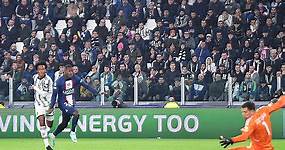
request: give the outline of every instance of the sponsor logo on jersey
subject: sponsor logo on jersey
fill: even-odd
[[[65,90],[62,92],[66,95],[70,95],[74,93],[75,92],[74,88],[69,89]]]

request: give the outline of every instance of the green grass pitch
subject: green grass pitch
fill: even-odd
[[[70,139],[64,138],[58,138],[56,141],[56,145],[55,150],[223,150],[223,148],[219,146],[219,140],[211,139],[113,139],[109,138],[105,139],[87,138],[82,138],[78,139],[78,143],[72,143]],[[0,149],[3,150],[44,150],[42,140],[34,138],[8,139],[0,139]],[[273,143],[276,150],[285,150],[285,140],[273,140]],[[248,141],[247,143],[235,144],[234,146],[240,145],[244,146],[248,145]]]

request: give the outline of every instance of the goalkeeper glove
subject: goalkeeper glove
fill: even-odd
[[[220,141],[221,147],[222,145],[224,149],[225,148],[229,146],[231,144],[232,146],[233,142],[230,138],[223,137],[225,136],[220,136]]]

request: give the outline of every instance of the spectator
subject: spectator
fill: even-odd
[[[150,2],[147,8],[146,9],[146,15],[145,15],[147,19],[157,19],[155,20],[159,19],[160,15],[159,17],[159,13],[156,7],[155,8],[155,3],[154,2]]]
[[[169,66],[169,70],[168,68],[167,71],[165,73],[165,79],[166,79],[168,84],[173,86],[174,84],[175,78],[179,77],[179,72],[177,68],[176,69],[176,65],[175,62],[171,62]]]
[[[65,34],[61,34],[59,37],[59,40],[56,40],[56,43],[59,49],[61,49],[64,53],[68,51],[69,45],[68,39],[67,38]]]
[[[52,37],[50,32],[46,32],[45,34],[44,32],[44,38],[40,41],[39,45],[40,47],[44,47],[49,49],[51,47],[52,43],[55,43],[55,38]]]
[[[80,32],[79,30],[80,38],[81,38],[83,42],[89,41],[91,39],[91,35],[89,31],[89,29],[88,31],[86,25],[82,25]]]
[[[229,58],[226,52],[223,52],[220,59],[218,63],[220,65],[224,65],[224,66],[226,70],[226,71],[231,70],[232,70],[233,61]]]
[[[254,66],[249,66],[249,71],[251,75],[251,79],[255,81],[257,85],[259,85],[260,79],[259,74],[254,68]]]
[[[110,88],[112,83],[114,80],[114,75],[110,70],[110,66],[109,65],[105,65],[104,68],[104,72],[100,74],[100,78],[104,78],[105,87],[106,86],[108,86]]]
[[[257,93],[257,86],[255,81],[251,79],[251,73],[249,72],[248,71],[245,75],[245,80],[241,83],[239,91],[239,101],[254,101],[256,99]]]
[[[38,55],[40,60],[45,61],[47,61],[49,55],[49,51],[48,51],[46,47],[45,49],[45,45],[41,45],[40,48],[41,49],[37,52],[37,56]]]
[[[274,75],[272,71],[272,66],[270,65],[266,65],[265,69],[260,75],[260,80],[264,82],[270,87],[272,86],[271,83],[272,85],[272,81],[274,77]]]
[[[206,58],[209,57],[210,57],[210,53],[209,49],[206,48],[206,46],[205,41],[200,41],[200,42],[197,48],[195,49],[195,53],[198,58],[200,64],[201,63],[205,63]]]
[[[7,35],[8,39],[7,37],[8,41],[15,42],[17,41],[18,35],[19,37],[17,26],[16,28],[15,21],[12,19],[11,18],[8,22],[7,26],[7,30],[4,31],[4,34]]]
[[[92,31],[91,40],[91,46],[98,51],[98,49],[102,48],[104,44],[104,42],[99,36],[97,31],[95,30]]]
[[[205,18],[207,14],[208,6],[207,1],[203,0],[196,0],[194,4],[193,3],[193,8],[187,9],[188,10],[191,12],[194,8],[195,13],[196,12],[198,13],[196,14],[202,18]],[[185,9],[186,11],[186,8]]]
[[[252,60],[248,61],[248,64],[252,66],[254,66],[254,70],[255,70],[259,73],[263,72],[265,65],[264,61],[260,59],[260,56],[258,52],[255,52],[254,54],[254,58]]]
[[[32,94],[29,89],[29,84],[27,80],[28,79],[23,78],[21,81],[20,85],[17,87],[16,91],[16,95],[15,99],[18,100],[26,101],[28,100],[32,100],[33,97]]]
[[[61,0],[57,0],[59,1],[56,1],[56,5],[54,9],[53,10],[53,15],[51,16],[54,16],[53,20],[52,20],[54,24],[56,24],[58,20],[63,20],[65,19],[67,14],[67,10],[65,6],[66,5],[63,5]]]
[[[232,27],[233,23],[233,20],[232,15],[231,15],[225,10],[223,10],[221,15],[218,17],[218,21],[223,21],[226,25],[228,27]]]
[[[114,91],[113,93],[113,97],[114,99],[119,98],[122,100],[124,99],[126,95],[125,94],[127,89],[127,85],[126,80],[123,79],[122,75],[119,74],[112,84],[111,87]],[[115,93],[118,92],[120,93]]]
[[[258,99],[262,101],[266,101],[270,100],[270,97],[269,88],[267,84],[264,80],[261,80],[260,83],[260,85],[258,89]]]
[[[192,54],[192,58],[188,63],[188,68],[192,74],[195,74],[198,70],[199,68],[199,64],[197,56],[194,54],[193,56]]]
[[[224,90],[226,82],[225,80],[221,80],[221,75],[219,74],[215,74],[215,78],[213,82],[213,84],[212,82],[209,86],[209,99],[210,101],[217,100],[219,101],[224,100]]]
[[[267,61],[266,59],[266,64],[270,64],[272,66],[272,70],[274,74],[278,71],[281,66],[281,63],[282,61],[277,54],[277,50],[276,49],[272,49],[270,52],[270,57]]]
[[[242,81],[244,81],[244,75],[242,71],[241,70],[241,66],[238,64],[236,64],[235,67],[235,69],[232,74],[233,75],[231,76],[236,78],[236,82],[239,84],[241,84]]]
[[[250,60],[254,57],[254,51],[250,46],[250,44],[248,40],[246,40],[245,39],[244,44],[242,48],[242,55],[245,59],[245,61]]]
[[[194,50],[196,45],[195,40],[193,37],[194,36],[189,33],[191,32],[185,31],[183,35],[183,36],[185,38],[181,39],[181,42],[185,43],[186,48],[191,48],[189,49]]]
[[[284,89],[285,87],[285,75],[284,71],[280,72],[282,71],[277,71],[276,75],[273,79],[272,81],[272,85],[271,92],[270,92],[272,96],[276,90],[277,91],[281,89]],[[282,64],[283,68],[285,68],[284,65],[283,66]]]
[[[19,5],[17,6],[15,11],[17,16],[18,17],[22,19],[23,20],[29,19],[31,17],[32,13],[32,8],[28,1],[26,0],[21,0]]]
[[[29,38],[30,35],[32,31],[30,27],[29,27],[23,22],[22,21],[20,27],[19,32],[19,36],[17,41],[23,41],[28,38]]]
[[[87,54],[83,52],[84,53],[79,54],[81,55],[81,59],[76,63],[79,69],[79,71],[81,74],[81,76],[85,76],[88,72],[90,69],[91,71],[91,64],[89,60],[87,58]]]
[[[145,23],[141,22],[140,21],[139,26],[136,30],[136,34],[137,32],[141,37],[142,39],[148,41],[146,40],[150,40],[150,32],[148,28],[144,26],[144,24]]]
[[[204,76],[203,74],[199,74],[198,76],[198,80],[194,81],[191,87],[189,98],[191,100],[204,100],[207,90],[208,87],[206,85],[204,80]]]
[[[4,34],[6,33],[2,34],[1,33],[0,44],[0,50],[1,50],[5,51],[3,50],[7,51],[10,47],[12,45],[12,41],[8,40],[6,35]]]
[[[181,82],[180,78],[175,78],[174,85],[174,86],[170,88],[170,97],[173,97],[178,100],[181,100]],[[185,90],[186,92],[186,87]]]
[[[239,98],[239,91],[240,85],[237,81],[237,79],[238,78],[234,77],[232,79],[232,88],[231,86],[232,90],[232,94],[231,92],[233,100],[237,101]],[[228,80],[225,85],[225,99],[228,99],[229,87],[229,80]]]
[[[34,53],[30,51],[27,47],[28,46],[24,46],[22,50],[21,56],[23,60],[24,60],[26,64],[32,64],[32,63],[33,59],[32,61],[33,55]]]
[[[39,39],[36,37],[37,33],[36,29],[35,31],[34,29],[30,34],[30,36],[23,41],[24,45],[25,45],[32,51],[37,51],[39,49],[40,39]]]
[[[15,5],[13,3],[12,4],[10,0],[2,0],[2,4],[0,9],[1,11],[1,18],[3,18],[4,22],[2,23],[7,23],[9,18],[15,13]]]
[[[33,64],[28,64],[27,68],[26,69],[23,73],[23,78],[27,79],[27,80],[29,84],[33,83],[33,75],[36,74],[36,71]]]
[[[211,1],[210,1],[209,5],[209,9],[213,10],[214,15],[217,16],[220,14],[221,14],[221,13],[225,8],[224,4],[219,0],[213,0]]]
[[[138,97],[140,100],[144,100],[146,98],[148,89],[147,90],[147,85],[146,80],[147,78],[145,73],[141,70],[141,66],[138,64],[136,64],[134,68],[135,70],[133,74],[131,75],[134,77],[136,76],[137,77],[138,85]]]
[[[54,77],[55,75],[54,80],[55,82],[58,81],[56,80],[63,76],[64,70],[65,68],[63,63],[60,63],[59,65],[59,69],[56,71],[55,72]]]
[[[71,41],[74,34],[75,35],[77,33],[77,29],[75,25],[74,26],[74,21],[72,19],[68,19],[67,22],[67,27],[63,29],[62,34],[65,34],[68,40]]]
[[[11,58],[14,60],[16,60],[16,56],[19,52],[18,50],[17,52],[16,43],[13,43],[10,47],[9,51],[11,55]]]
[[[206,64],[205,62],[206,66],[206,70],[210,72],[211,73],[215,73],[217,69],[214,62],[213,61],[211,57],[207,57],[206,60]]]
[[[97,67],[98,66],[93,65],[91,69],[91,71],[89,71],[87,75],[86,74],[86,78],[88,75],[91,79],[91,81],[98,80],[99,80],[100,75],[98,70]]]
[[[106,24],[106,20],[102,19],[101,18],[99,25],[95,27],[94,31],[95,30],[98,34],[98,37],[104,41],[106,41],[108,34],[108,29],[105,24]]]
[[[180,9],[179,16],[176,17],[175,22],[175,26],[180,30],[185,29],[183,28],[187,25],[189,18],[190,17],[186,14],[184,9]]]

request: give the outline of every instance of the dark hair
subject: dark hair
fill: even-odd
[[[37,63],[35,66],[35,67],[37,71],[38,67],[42,65],[46,67],[44,68],[47,69],[47,65],[46,62],[42,62],[44,61]]]
[[[68,64],[65,65],[66,68],[71,67],[73,67],[73,65],[68,63]]]
[[[245,102],[241,107],[242,108],[247,108],[249,110],[255,110],[255,104],[253,102],[247,101],[249,102]]]

